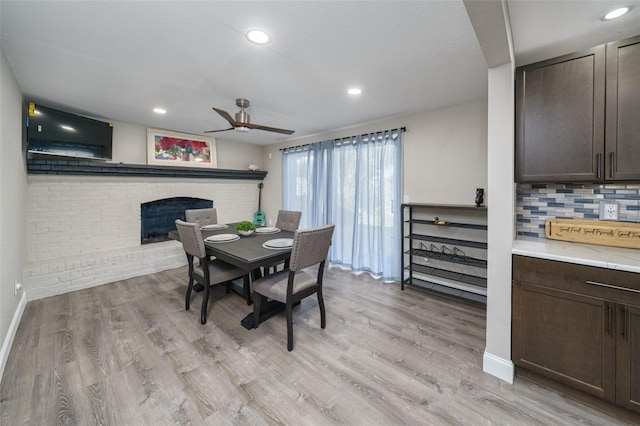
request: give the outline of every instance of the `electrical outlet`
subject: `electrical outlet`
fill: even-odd
[[[600,205],[599,218],[603,220],[618,220],[619,204],[617,203],[606,202],[602,202]]]

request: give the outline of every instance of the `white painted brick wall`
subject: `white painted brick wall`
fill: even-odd
[[[221,223],[252,219],[254,212],[257,208],[258,188],[257,181],[212,179],[120,178],[30,175],[28,183],[28,264],[24,272],[24,283],[28,299],[32,300],[186,265],[186,259],[180,243],[172,241],[145,245],[140,245],[140,203],[174,197],[195,197],[213,200]]]

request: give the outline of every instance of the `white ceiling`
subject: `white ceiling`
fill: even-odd
[[[2,45],[26,100],[102,119],[199,134],[206,130],[228,128],[228,123],[210,108],[214,106],[236,113],[235,98],[249,98],[252,123],[297,130],[293,137],[256,130],[246,134],[231,131],[214,134],[220,139],[258,144],[265,144],[487,98],[487,66],[462,0],[400,1],[198,1],[70,1],[2,1],[0,10]],[[517,65],[521,65],[611,41],[640,34],[640,0],[572,1],[508,0]],[[264,28],[272,37],[272,42],[262,47],[249,43],[243,35],[248,28]],[[603,22],[599,18],[616,4],[634,5],[631,13],[617,21]],[[346,95],[346,88],[359,85],[364,93],[358,97]],[[159,117],[150,110],[157,105],[166,108],[169,114]]]

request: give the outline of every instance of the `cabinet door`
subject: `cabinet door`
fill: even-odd
[[[607,400],[615,401],[615,306],[613,302],[522,282],[514,281],[513,304],[513,359],[515,364]],[[544,283],[552,288],[554,283]]]
[[[516,70],[516,182],[549,181],[595,181],[603,178],[604,129],[605,46],[600,46],[591,50],[521,67]]]
[[[627,40],[608,44],[606,70],[607,77],[606,112],[607,119],[606,126],[606,145],[605,179],[610,180],[640,180],[640,36]]]
[[[617,350],[617,381],[616,379],[617,391],[616,400],[617,404],[624,406],[629,409],[640,412],[640,307],[619,304],[618,307],[618,318],[617,337],[618,341]]]

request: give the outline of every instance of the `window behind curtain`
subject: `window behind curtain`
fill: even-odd
[[[283,152],[283,203],[285,209],[302,211],[301,227],[312,227],[334,222],[336,226],[328,259],[330,263],[345,266],[356,272],[365,271],[389,281],[398,281],[401,275],[400,256],[400,221],[401,165],[401,130],[395,130],[338,141],[332,140],[310,145],[302,149]]]

